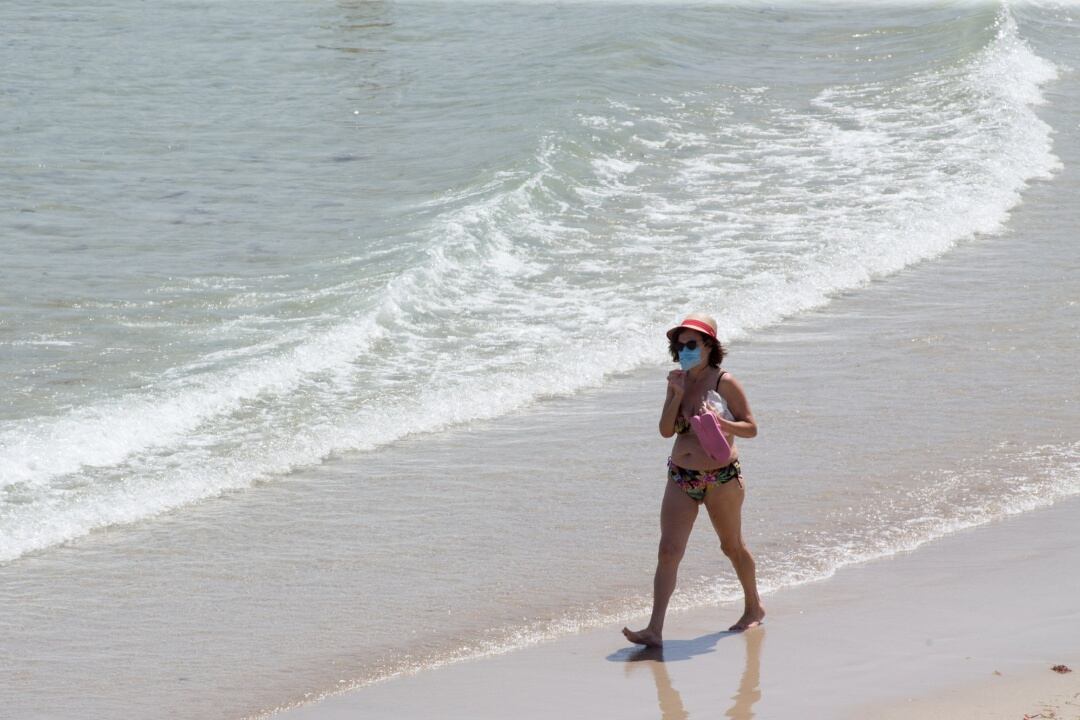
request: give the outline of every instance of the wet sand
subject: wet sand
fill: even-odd
[[[1079,673],[1054,674],[1052,665],[1080,666],[1080,573],[1076,573],[1080,539],[1075,532],[1080,515],[1080,500],[1072,499],[1055,506],[961,532],[901,555],[843,569],[828,580],[782,590],[766,597],[769,615],[764,627],[740,635],[723,631],[738,615],[738,607],[731,604],[671,614],[662,652],[627,647],[616,626],[595,630],[508,654],[469,661],[373,685],[281,713],[285,720],[336,720],[346,718],[590,718],[601,717],[682,719],[695,717],[762,718],[917,717],[991,717],[999,710],[1005,718],[1039,714],[1043,702],[1073,700],[1080,691]],[[1068,704],[1057,717],[1071,717]],[[933,714],[948,706],[948,714]]]

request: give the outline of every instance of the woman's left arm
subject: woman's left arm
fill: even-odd
[[[727,420],[723,418],[718,418],[723,433],[743,438],[752,438],[757,435],[758,429],[742,386],[730,373],[725,373],[720,380],[719,391],[735,420]]]

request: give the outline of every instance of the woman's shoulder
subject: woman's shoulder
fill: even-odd
[[[719,367],[715,385],[717,389],[724,386],[737,387],[741,387],[741,385],[734,375],[729,371]]]

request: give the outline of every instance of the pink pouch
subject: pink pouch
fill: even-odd
[[[731,454],[731,448],[721,429],[716,417],[710,410],[690,418],[690,424],[702,447],[712,459],[722,464],[727,462]]]

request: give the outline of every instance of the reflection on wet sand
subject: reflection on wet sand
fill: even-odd
[[[646,662],[653,673],[662,720],[686,720],[690,717],[683,705],[681,696],[678,691],[674,689],[668,673],[665,660],[664,649],[648,647],[623,654],[622,659],[627,663],[626,672],[630,673],[635,664],[641,662]],[[709,645],[715,644],[715,636],[707,636],[691,642],[699,642],[708,638],[713,638]]]
[[[720,632],[685,641],[665,641],[664,648],[648,648],[621,651],[608,658],[612,660],[627,662],[627,674],[639,663],[647,664],[652,672],[656,688],[661,720],[688,720],[690,714],[685,708],[680,694],[673,685],[666,665],[672,661],[688,660],[698,655],[714,652],[716,644],[720,639],[741,637],[745,643],[745,667],[736,692],[732,698],[733,704],[726,710],[725,717],[734,720],[751,720],[754,716],[753,707],[761,697],[760,682],[761,651],[765,632],[763,626],[741,633]]]
[[[760,669],[761,649],[765,633],[763,626],[742,633],[746,642],[746,664],[736,694],[732,697],[733,703],[724,716],[736,720],[749,720],[754,717],[753,706],[761,698],[760,681]]]
[[[659,706],[662,720],[685,720],[689,719],[689,714],[684,708],[680,694],[672,685],[665,663],[661,662],[652,662],[649,666],[653,673],[656,686]]]

